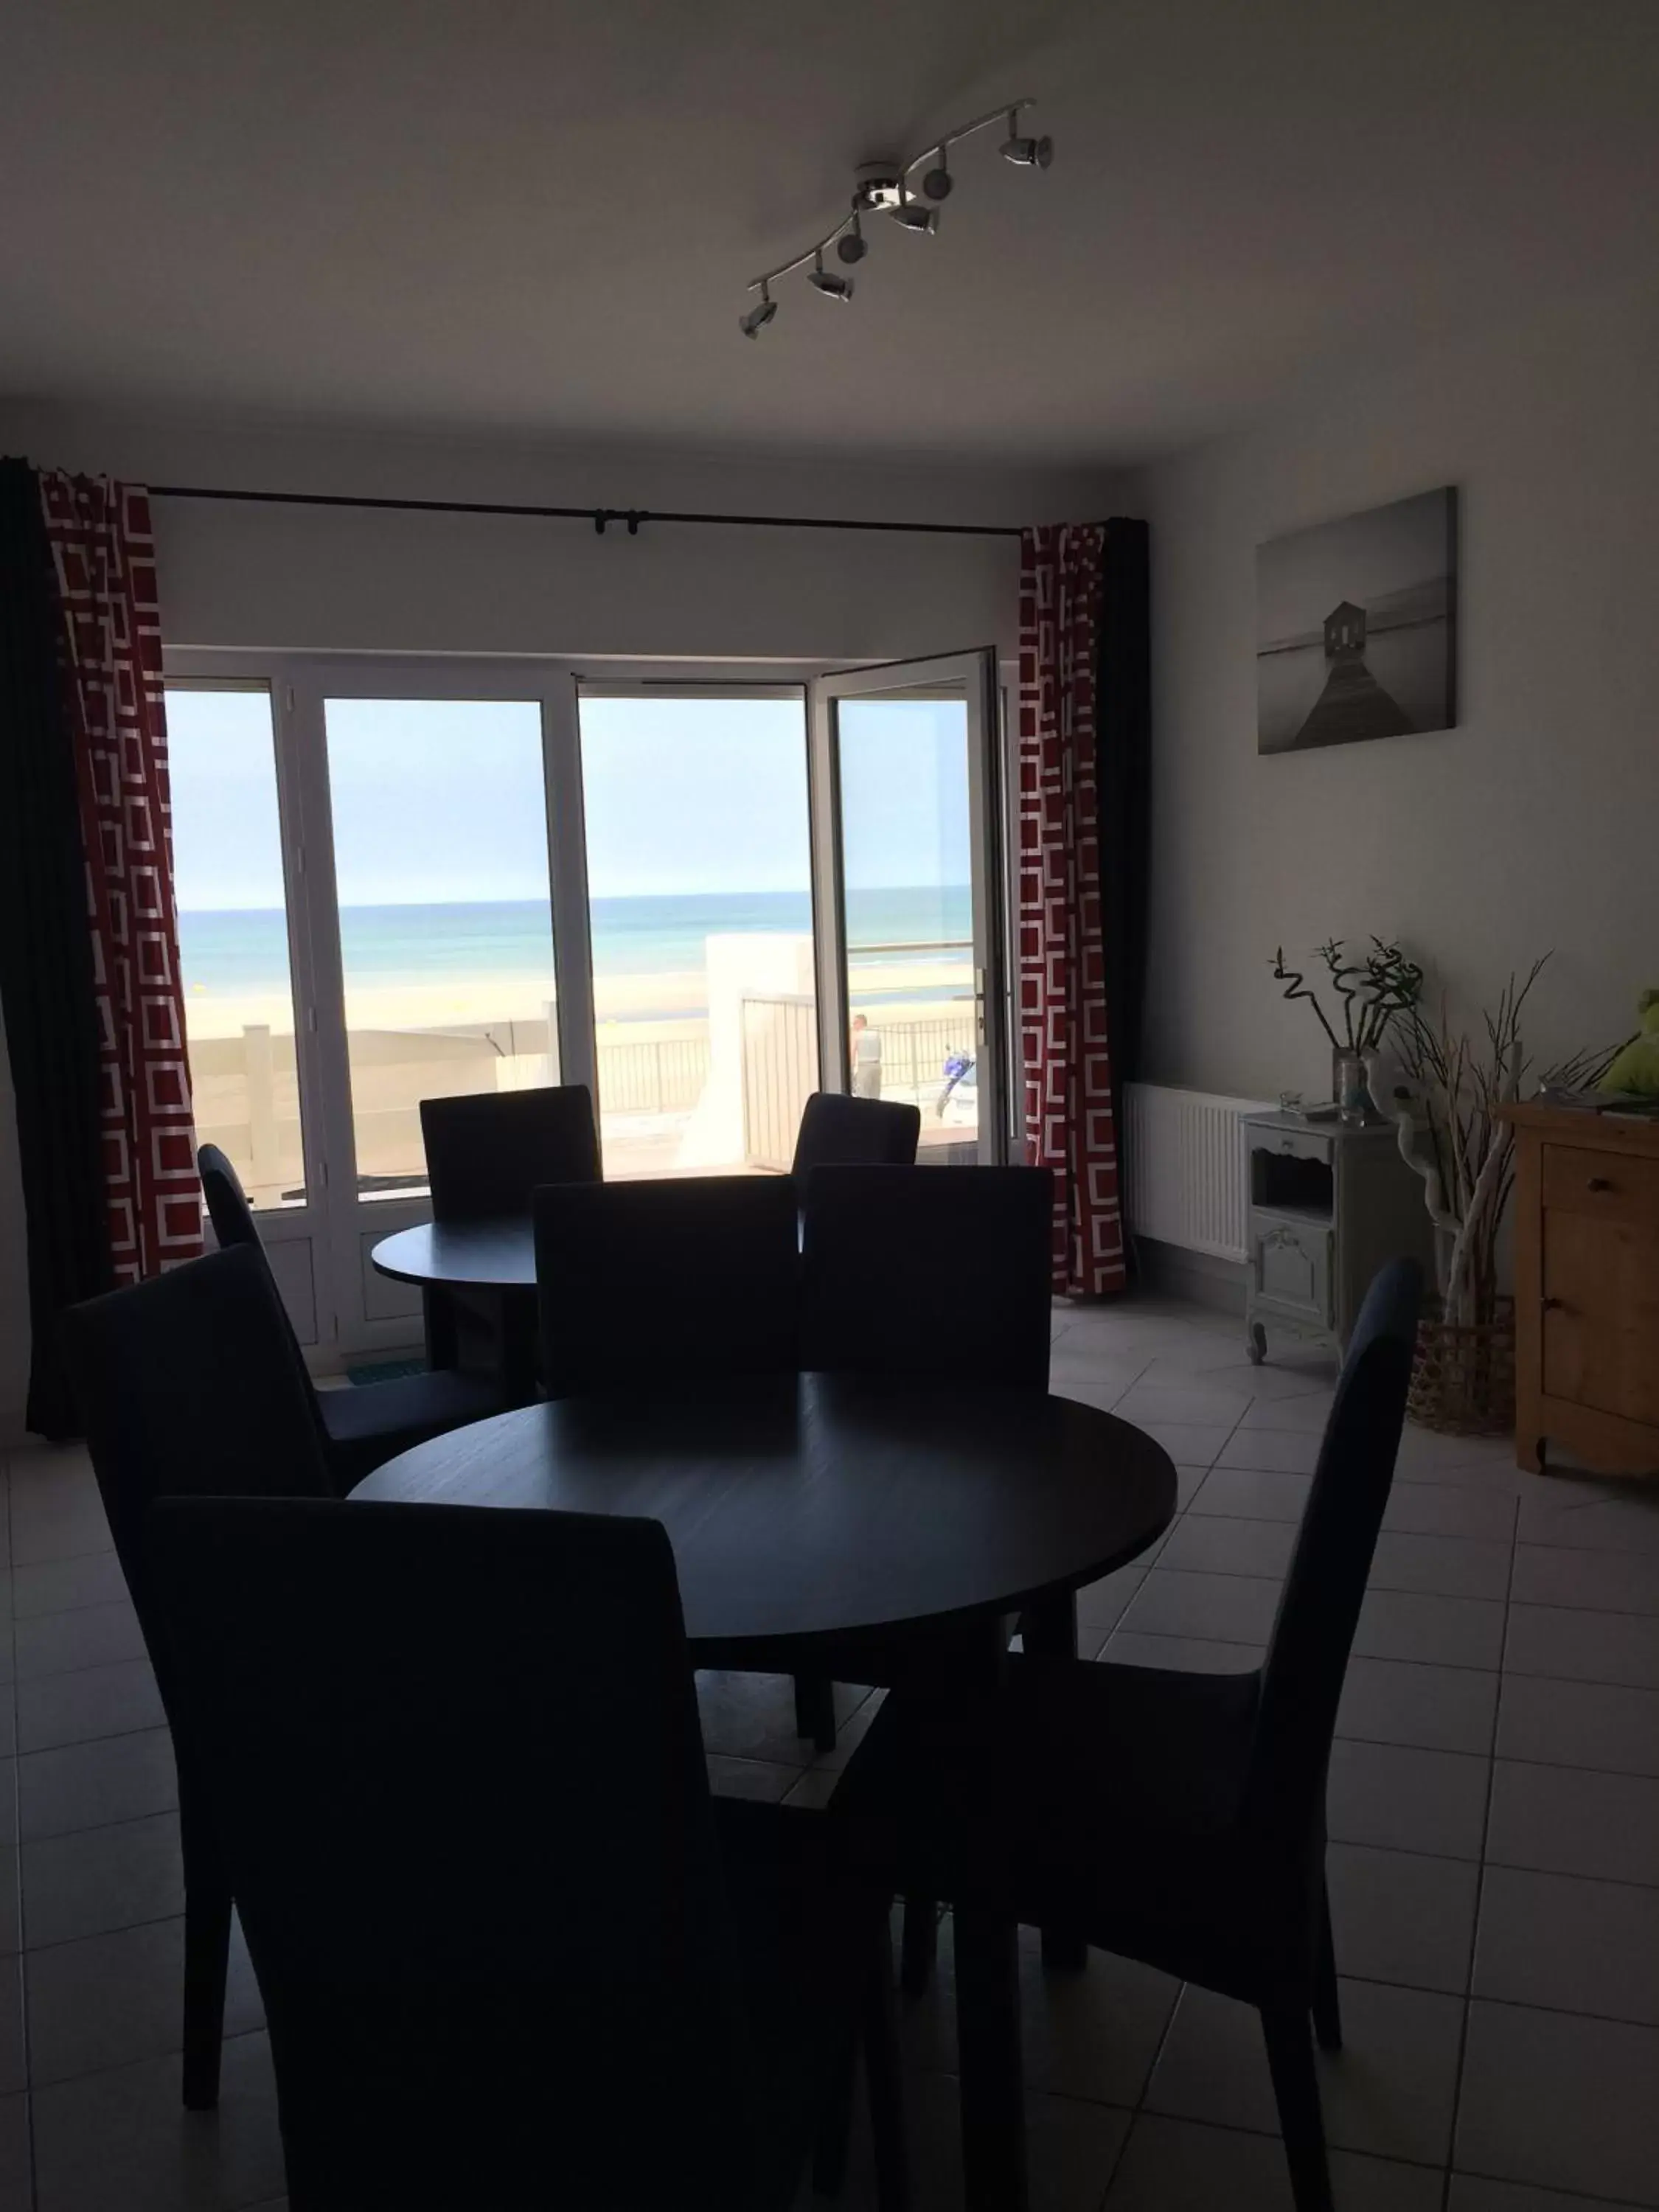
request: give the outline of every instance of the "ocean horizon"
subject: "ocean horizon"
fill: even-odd
[[[548,907],[538,900],[342,907],[340,919],[343,963],[354,988],[414,988],[466,977],[551,977],[552,951]],[[702,939],[714,933],[811,932],[811,895],[803,891],[596,898],[590,902],[592,965],[596,976],[694,971],[703,966]],[[179,909],[180,963],[186,992],[199,996],[251,996],[286,990],[288,977],[287,919],[282,908]],[[962,959],[962,951],[938,949],[941,938],[963,945],[971,936],[971,893],[966,885],[852,889],[847,893],[848,947],[917,947],[884,956],[913,965]]]

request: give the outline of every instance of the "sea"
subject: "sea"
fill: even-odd
[[[361,989],[424,986],[470,976],[539,978],[550,975],[550,924],[546,903],[532,901],[342,907],[340,915],[343,967],[351,986]],[[804,891],[595,898],[589,906],[594,975],[644,975],[698,970],[704,965],[703,939],[713,933],[811,931],[811,897]],[[971,934],[971,894],[968,885],[851,889],[847,893],[848,950],[869,948],[860,960],[861,1000],[880,963],[962,964]],[[187,993],[244,997],[287,990],[288,947],[283,909],[180,910],[180,959]],[[907,990],[907,999],[954,995],[948,984],[937,992]]]

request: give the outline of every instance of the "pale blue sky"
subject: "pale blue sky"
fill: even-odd
[[[804,712],[799,701],[588,699],[582,708],[584,799],[591,892],[598,897],[721,891],[805,890],[808,882]],[[341,904],[437,903],[546,897],[547,859],[538,708],[533,702],[346,701],[328,705],[331,792]],[[846,702],[841,712],[846,876],[854,888],[966,883],[969,859],[963,708],[955,702]],[[283,903],[270,710],[264,693],[171,690],[167,698],[178,902],[187,910],[273,908]]]

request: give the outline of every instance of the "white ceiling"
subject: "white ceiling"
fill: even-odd
[[[0,38],[0,391],[20,396],[270,412],[325,421],[831,451],[973,453],[986,459],[1130,460],[1208,434],[1339,366],[1412,348],[1567,290],[1644,278],[1659,265],[1659,0],[15,0]],[[1013,94],[1035,94],[1058,153],[1046,176],[999,161],[992,133],[963,149],[939,236],[926,241],[879,223],[848,309],[787,282],[777,320],[752,344],[736,330],[747,277],[809,241],[844,205],[853,167]]]

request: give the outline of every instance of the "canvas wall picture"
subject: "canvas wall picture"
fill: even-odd
[[[1273,754],[1452,728],[1455,721],[1455,491],[1443,488],[1265,543],[1257,550],[1258,750]]]

